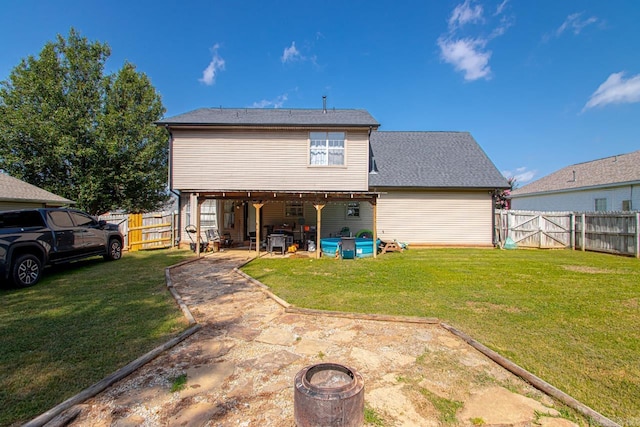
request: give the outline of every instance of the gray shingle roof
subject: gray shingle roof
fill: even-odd
[[[346,110],[337,110],[327,109],[325,113],[322,109],[255,109],[251,108],[239,109],[215,108],[203,108],[161,120],[155,123],[161,125],[181,126],[191,125],[225,126],[225,125],[248,126],[344,126],[348,127],[357,126],[372,126],[377,128],[380,124],[365,110],[352,109]]]
[[[370,174],[369,185],[373,187],[416,187],[439,188],[509,188],[508,183],[470,134],[466,132],[382,132],[376,131],[371,134],[371,146],[378,172]]]
[[[6,201],[25,202],[33,202],[60,205],[74,204],[75,202],[47,191],[1,172],[0,173],[0,200]]]
[[[548,192],[565,191],[587,187],[594,187],[625,183],[640,182],[640,150],[634,152],[571,165],[515,190],[511,193],[512,197]]]

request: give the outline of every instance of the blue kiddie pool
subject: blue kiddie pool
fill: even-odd
[[[355,257],[361,258],[364,257],[369,257],[373,256],[374,247],[372,238],[354,238],[355,242]],[[336,253],[339,249],[341,238],[337,237],[338,238],[324,238],[320,239],[322,256],[331,257],[336,257]]]

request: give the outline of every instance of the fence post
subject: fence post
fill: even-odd
[[[569,234],[570,242],[570,246],[572,250],[575,250],[575,244],[576,246],[575,239],[575,214],[572,212],[570,215],[570,236]]]
[[[581,233],[582,243],[581,248],[583,252],[586,251],[586,216],[584,213],[581,215],[582,225]]]
[[[543,241],[543,234],[544,236],[542,225],[543,227],[543,216],[541,213],[538,217],[538,238],[539,242],[538,247],[541,248],[542,248],[543,244],[542,239]]]
[[[640,258],[640,212],[636,212],[635,219],[636,219],[635,236],[635,254],[636,258]]]

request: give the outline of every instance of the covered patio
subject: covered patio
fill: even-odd
[[[207,200],[229,200],[249,204],[255,211],[255,239],[257,243],[255,247],[255,255],[259,258],[262,247],[260,243],[265,236],[262,235],[263,226],[260,213],[265,204],[272,203],[299,202],[312,204],[315,210],[316,216],[315,234],[313,238],[316,243],[315,258],[321,258],[321,247],[320,243],[322,236],[322,210],[330,203],[367,202],[372,206],[372,225],[371,223],[373,257],[377,257],[377,200],[380,194],[376,192],[357,192],[353,191],[347,192],[326,192],[310,191],[306,192],[296,191],[272,191],[230,190],[228,191],[202,191],[194,192],[197,202],[195,219],[196,233],[196,255],[199,256],[201,251],[201,237],[202,233],[201,218],[202,205]]]

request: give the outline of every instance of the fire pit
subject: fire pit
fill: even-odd
[[[319,426],[334,427],[360,427],[364,421],[364,383],[361,375],[354,370],[342,365],[333,363],[323,363],[309,366],[303,369],[296,375],[294,383],[294,415],[296,426],[301,427],[315,427]]]

